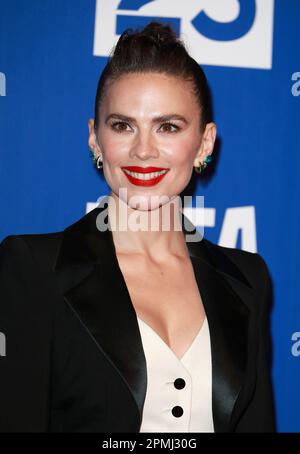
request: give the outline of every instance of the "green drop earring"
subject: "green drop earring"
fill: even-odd
[[[201,173],[207,166],[212,160],[212,156],[211,155],[207,155],[204,160],[203,163],[199,163],[201,164],[197,167],[195,167],[195,172],[199,174],[201,174]]]
[[[94,164],[96,161],[96,159],[92,150],[90,149],[89,148],[89,153],[90,157],[93,161]]]
[[[102,156],[101,154],[96,158],[92,150],[90,149],[89,148],[89,152],[91,159],[92,157],[93,163],[94,164],[95,164],[97,168],[98,169],[102,169],[103,167]]]

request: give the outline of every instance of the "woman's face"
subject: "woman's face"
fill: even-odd
[[[144,210],[154,209],[166,203],[181,193],[189,182],[193,169],[208,154],[212,152],[215,135],[215,125],[211,122],[206,128],[205,133],[201,135],[200,126],[201,122],[199,105],[189,83],[173,76],[155,73],[135,74],[124,75],[107,87],[105,96],[102,101],[99,113],[99,123],[96,133],[93,128],[93,119],[89,123],[90,132],[89,143],[96,156],[102,153],[104,176],[113,194],[120,198],[132,208]]]

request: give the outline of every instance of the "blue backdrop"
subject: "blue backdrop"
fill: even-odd
[[[49,232],[63,229],[93,207],[99,197],[110,192],[105,182],[94,168],[88,152],[88,118],[93,116],[94,97],[98,78],[106,62],[109,51],[124,28],[143,25],[154,17],[168,20],[185,41],[190,52],[206,72],[213,94],[214,118],[218,128],[218,142],[208,174],[196,184],[195,195],[204,195],[208,221],[204,236],[218,244],[259,252],[268,264],[274,284],[274,307],[272,315],[273,350],[274,358],[273,366],[278,426],[279,431],[300,431],[300,392],[300,310],[298,298],[300,267],[298,240],[300,221],[299,189],[300,185],[300,134],[299,130],[300,84],[300,61],[299,40],[300,0],[198,0],[188,1],[42,0],[0,0],[0,173],[1,209],[0,240],[9,234]]]

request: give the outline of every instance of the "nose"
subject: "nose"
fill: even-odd
[[[139,131],[131,148],[130,153],[130,158],[138,157],[141,160],[145,161],[152,158],[157,158],[159,155],[159,153],[156,142],[151,133],[151,131]]]

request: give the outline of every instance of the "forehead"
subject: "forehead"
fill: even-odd
[[[103,108],[110,111],[117,108],[129,109],[138,111],[142,110],[155,111],[170,110],[175,109],[181,113],[187,113],[193,111],[193,109],[198,109],[197,99],[193,92],[191,82],[182,79],[178,77],[165,74],[155,73],[134,73],[132,74],[127,74],[108,84],[103,101]]]

